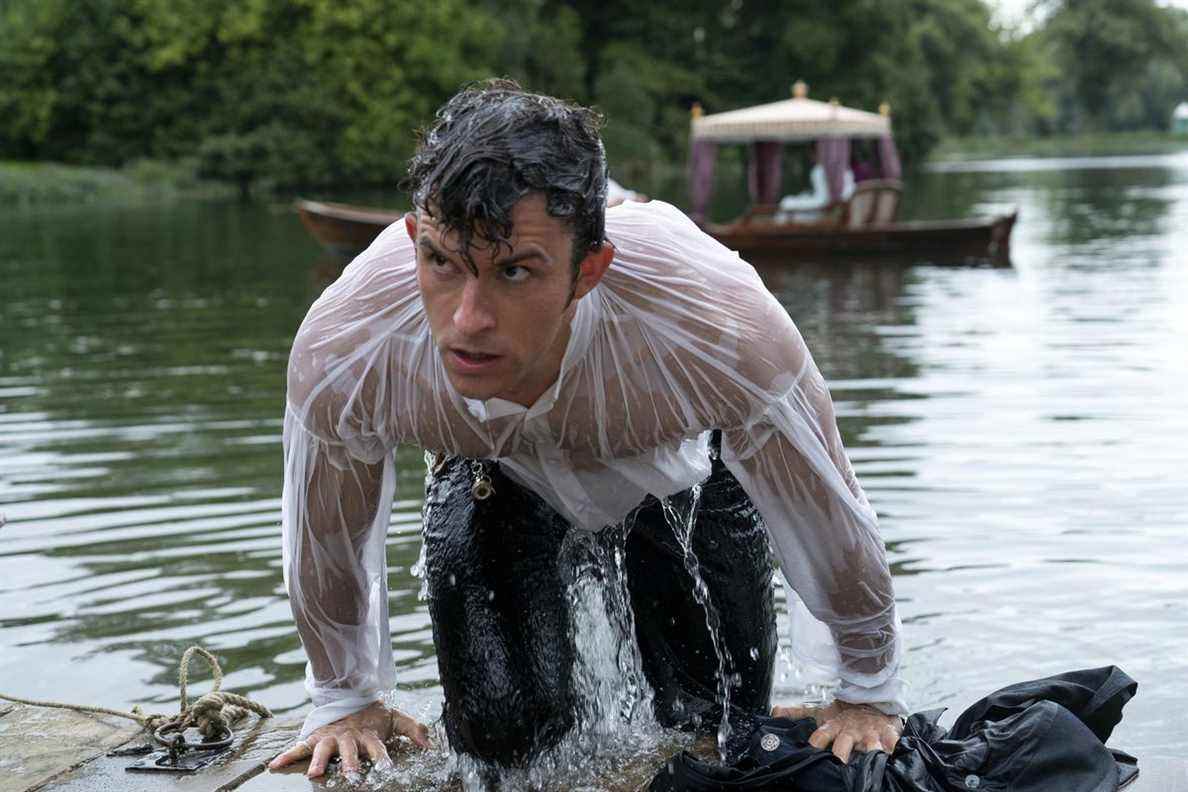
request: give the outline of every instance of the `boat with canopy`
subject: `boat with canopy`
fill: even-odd
[[[884,103],[878,114],[842,106],[837,101],[823,102],[808,98],[806,84],[796,82],[791,99],[704,116],[696,103],[692,110],[689,181],[692,218],[707,232],[748,258],[778,257],[786,262],[788,254],[837,254],[894,256],[937,263],[965,263],[971,259],[1009,264],[1009,237],[1018,213],[956,220],[899,222],[897,216],[902,186],[900,160],[892,137],[890,108]],[[827,198],[814,218],[781,210],[783,148],[788,144],[815,144],[815,158],[823,171]],[[720,225],[707,221],[718,147],[732,144],[748,145],[747,181],[751,204],[742,216]],[[851,148],[854,140],[871,140],[879,162],[880,176],[848,185]]]

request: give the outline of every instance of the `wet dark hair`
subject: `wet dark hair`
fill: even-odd
[[[599,134],[602,118],[596,111],[547,96],[527,92],[512,80],[494,79],[466,86],[438,110],[434,124],[422,131],[403,186],[411,194],[413,207],[428,214],[447,231],[457,233],[461,255],[474,270],[468,251],[476,239],[489,243],[493,252],[509,242],[512,231],[512,209],[519,200],[532,192],[544,194],[548,215],[561,219],[573,234],[572,265],[575,272],[586,253],[604,242],[607,171],[605,154]]]

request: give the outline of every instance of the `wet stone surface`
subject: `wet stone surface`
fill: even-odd
[[[5,705],[0,714],[0,792],[25,792],[43,785],[66,771],[129,741],[139,733],[139,727],[131,721],[108,716],[96,716],[62,710]]]
[[[110,750],[141,745],[148,741],[139,728],[118,718],[93,716],[67,711],[0,705],[0,792],[88,792],[110,789],[126,792],[294,792],[313,790],[462,790],[459,778],[443,776],[439,760],[423,761],[425,755],[401,745],[390,745],[396,768],[388,772],[370,771],[361,781],[344,778],[334,762],[323,779],[306,778],[307,762],[300,762],[280,772],[268,772],[266,763],[290,744],[300,724],[292,721],[254,721],[236,730],[234,747],[199,772],[186,775],[127,772],[126,767],[139,758],[134,756],[108,757]],[[1169,757],[1139,756],[1140,776],[1122,792],[1188,792],[1188,761]],[[598,788],[612,792],[644,789],[662,763],[662,756],[637,757],[614,770],[613,777],[599,779]],[[702,740],[692,750],[704,758],[712,753],[712,741]]]
[[[143,757],[131,756],[100,756],[60,778],[47,788],[47,792],[88,792],[101,789],[118,789],[122,792],[159,792],[163,790],[176,790],[180,792],[210,792],[235,789],[254,776],[264,771],[266,763],[289,744],[300,725],[294,722],[254,721],[236,730],[233,746],[230,750],[219,753],[211,764],[191,774],[128,772],[126,768]],[[147,739],[138,735],[129,745],[145,744]]]

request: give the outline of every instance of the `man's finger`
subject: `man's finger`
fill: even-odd
[[[315,746],[312,759],[307,772],[308,777],[318,777],[323,774],[330,759],[337,751],[338,747],[336,738],[332,736],[327,736],[320,739]]]
[[[427,750],[430,746],[428,728],[414,719],[401,713],[396,713],[393,718],[393,732],[407,737],[420,747]]]
[[[338,749],[341,760],[341,768],[344,773],[357,773],[360,771],[357,742],[361,740],[362,735],[353,729],[338,739]]]
[[[900,735],[897,729],[893,727],[887,727],[881,731],[881,738],[882,748],[889,754],[893,752],[898,743]]]
[[[300,741],[293,746],[273,759],[268,766],[271,771],[288,765],[294,762],[302,760],[310,756],[312,752],[306,741]]]
[[[834,740],[833,730],[830,724],[825,724],[814,731],[809,739],[810,745],[819,749],[826,749]]]
[[[881,742],[878,736],[872,734],[866,736],[858,745],[859,750],[864,752],[884,750]]]
[[[363,747],[372,761],[373,766],[383,769],[388,768],[392,766],[392,762],[386,749],[382,741],[375,734],[368,733],[363,736]]]
[[[772,717],[783,718],[796,719],[808,717],[815,717],[819,713],[819,709],[811,707],[794,707],[777,706],[772,708]]]
[[[854,740],[849,733],[841,733],[833,742],[833,753],[843,762],[848,762],[854,744]]]

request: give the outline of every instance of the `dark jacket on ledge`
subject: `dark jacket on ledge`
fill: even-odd
[[[1136,759],[1104,745],[1121,717],[1121,709],[1137,690],[1137,683],[1115,666],[1068,673],[1006,687],[973,704],[947,731],[936,724],[944,709],[912,714],[893,753],[856,753],[844,764],[830,752],[807,743],[817,724],[811,717],[795,720],[757,716],[737,732],[727,749],[730,765],[704,763],[686,753],[674,758],[652,781],[648,792],[708,792],[722,790],[757,792],[1052,792],[1113,792],[1137,776]]]

